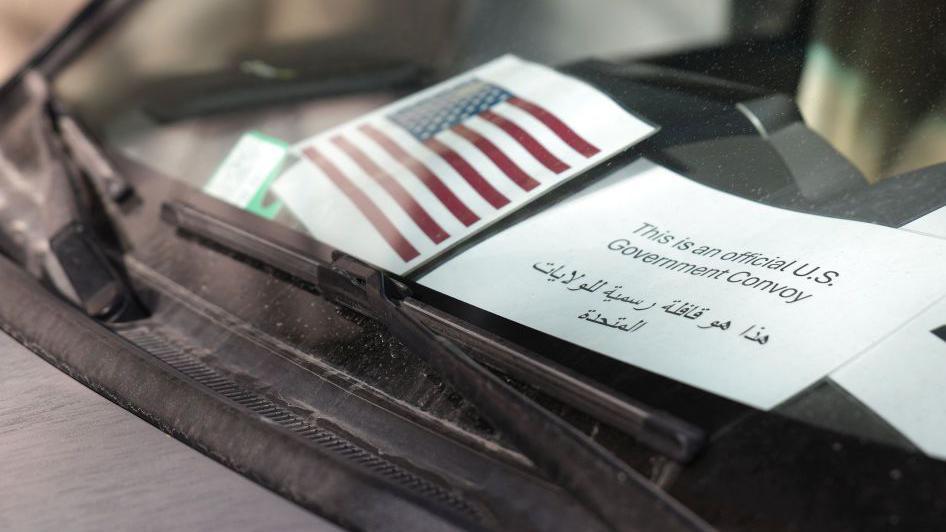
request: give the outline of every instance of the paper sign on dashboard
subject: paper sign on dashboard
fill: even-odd
[[[644,160],[615,173],[579,194],[477,244],[420,279],[419,283],[488,311],[603,354],[759,408],[768,409],[799,392],[896,329],[946,292],[942,266],[946,260],[946,242],[879,226],[788,211],[759,204],[703,186]]]

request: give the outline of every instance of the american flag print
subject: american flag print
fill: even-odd
[[[592,87],[548,68],[507,56],[295,145],[301,161],[275,184],[274,190],[314,237],[393,273],[406,273],[564,182],[653,132],[653,127],[639,120]]]

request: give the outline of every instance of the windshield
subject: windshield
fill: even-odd
[[[946,160],[944,64],[940,47],[943,7],[932,3],[862,5],[834,0],[614,2],[524,1],[215,1],[149,0],[136,7],[80,54],[54,80],[55,93],[111,153],[252,213],[261,232],[274,224],[319,240],[410,282],[417,300],[453,319],[460,318],[620,390],[633,389],[628,364],[745,405],[946,457],[946,440],[932,433],[940,426],[872,383],[889,370],[902,343],[855,364],[855,356],[912,327],[924,357],[940,346],[937,316],[905,324],[938,301],[940,246],[946,227],[934,214],[946,201],[935,165]],[[858,412],[881,413],[881,428],[856,416],[825,417],[852,394]],[[905,388],[936,363],[923,360],[898,375]]]
[[[241,132],[253,129],[290,141],[300,140],[448,75],[508,53],[554,66],[592,57],[618,62],[653,61],[794,95],[807,123],[844,155],[871,181],[943,161],[940,127],[943,98],[940,53],[930,44],[942,18],[942,7],[930,3],[906,11],[890,6],[852,11],[839,2],[725,2],[614,3],[526,2],[511,6],[504,2],[373,2],[245,1],[191,3],[160,0],[147,2],[59,78],[59,92],[110,142],[170,175],[201,185]],[[201,135],[200,153],[189,153],[187,135]]]

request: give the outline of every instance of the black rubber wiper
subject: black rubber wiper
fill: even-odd
[[[352,258],[341,255],[332,265],[319,268],[320,289],[329,300],[345,296],[335,289],[344,282],[364,291],[369,312],[414,353],[421,357],[456,390],[479,409],[480,413],[507,437],[548,478],[565,489],[615,530],[708,530],[709,525],[612,454],[572,426],[511,387],[489,369],[475,361],[451,341],[435,334],[402,308],[402,302],[408,293],[405,287],[376,270]]]
[[[683,530],[702,530],[710,528],[695,515],[608,451],[561,419],[511,387],[489,369],[476,361],[449,339],[433,333],[409,306],[410,299],[407,287],[377,270],[346,255],[339,255],[330,263],[316,260],[225,222],[186,204],[169,202],[162,207],[162,217],[180,230],[262,262],[314,286],[325,298],[377,320],[413,352],[420,356],[457,391],[473,405],[552,481],[566,489],[611,527],[617,530],[656,529]],[[692,456],[702,442],[702,431],[665,414],[636,405],[629,415],[638,417],[639,433],[654,432],[648,443],[669,442],[670,453]]]

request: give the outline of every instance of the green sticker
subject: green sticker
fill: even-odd
[[[267,219],[273,219],[282,208],[282,201],[278,200],[265,204],[269,188],[291,159],[288,143],[252,130],[242,136],[217,169],[203,189],[206,193]]]

